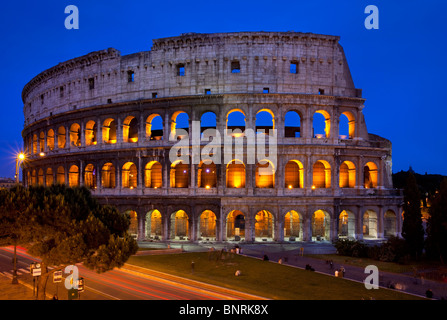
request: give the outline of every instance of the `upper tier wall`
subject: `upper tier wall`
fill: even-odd
[[[95,52],[64,62],[44,71],[31,80],[23,89],[22,96],[24,106],[25,126],[43,118],[76,109],[102,104],[153,98],[155,93],[157,97],[168,97],[190,95],[203,95],[208,88],[211,94],[234,93],[260,93],[267,87],[270,93],[295,93],[318,94],[322,88],[326,95],[353,97],[361,97],[361,91],[355,88],[343,50],[339,43],[339,37],[306,33],[284,32],[242,32],[236,33],[202,34],[184,34],[180,36],[153,40],[152,50],[123,56],[113,48]],[[240,72],[232,73],[232,63],[239,64]],[[291,73],[290,66],[292,62],[297,64],[297,73]],[[179,65],[184,65],[184,76],[179,75]],[[133,74],[133,81],[129,81],[129,72]]]

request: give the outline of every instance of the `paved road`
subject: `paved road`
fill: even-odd
[[[99,274],[86,268],[81,265],[77,265],[79,270],[79,276],[84,278],[85,284],[85,290],[80,296],[80,300],[224,300],[247,299],[256,299],[256,297],[214,286],[209,286],[201,283],[185,280],[182,278],[169,276],[161,274],[148,273],[146,269],[128,266],[125,268],[112,270],[103,274]],[[29,264],[39,260],[27,254],[24,249],[18,248],[18,268],[19,280],[33,287],[33,278],[29,272]],[[12,248],[8,247],[0,248],[0,273],[9,277],[12,277]],[[46,291],[50,299],[53,294],[57,294],[60,300],[65,300],[68,298],[68,293],[64,286],[64,280],[58,284],[53,284],[51,277],[48,282]]]

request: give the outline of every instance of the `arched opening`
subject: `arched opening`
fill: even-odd
[[[396,220],[397,218],[395,212],[392,210],[387,210],[384,215],[384,237],[389,237],[396,236],[397,232],[396,227]]]
[[[102,138],[104,143],[109,144],[113,144],[117,142],[117,127],[116,122],[113,118],[108,118],[103,122],[102,133]]]
[[[132,116],[129,116],[124,119],[123,126],[123,142],[134,143],[138,142],[138,122],[136,117]]]
[[[65,148],[66,146],[66,131],[65,127],[62,126],[58,128],[57,132],[57,136],[58,148],[61,149]]]
[[[318,110],[314,113],[313,118],[313,137],[316,138],[324,138],[324,137],[328,138],[330,137],[331,121],[330,116],[328,112],[324,110]]]
[[[330,217],[328,213],[326,211],[322,210],[318,210],[313,213],[312,218],[312,240],[315,241],[326,240],[330,240]]]
[[[372,162],[368,162],[364,167],[364,187],[367,188],[375,188],[377,187],[378,177],[378,171],[377,166],[376,164]]]
[[[340,188],[354,188],[355,186],[356,180],[356,173],[355,166],[352,162],[348,161],[344,161],[340,166],[339,173],[339,184]]]
[[[242,161],[236,159],[231,161],[231,162],[227,164],[226,175],[226,187],[229,188],[245,188],[245,176],[246,178],[245,166]]]
[[[210,131],[217,128],[216,114],[212,112],[208,111],[210,112],[205,112],[201,117],[200,121],[201,127],[201,135],[203,134],[205,130],[209,130]],[[212,135],[215,136],[215,134]]]
[[[128,162],[123,165],[122,170],[122,188],[126,188],[133,189],[137,187],[137,168],[135,164],[131,162]]]
[[[70,127],[70,146],[74,146],[77,147],[81,146],[81,128],[79,124],[77,123],[73,123]]]
[[[144,181],[146,189],[147,188],[152,188],[156,189],[162,187],[162,165],[157,161],[152,161],[148,163],[147,163],[145,167],[145,177]]]
[[[41,153],[45,151],[45,134],[42,130],[42,132],[40,132],[39,139],[39,152]]]
[[[146,239],[157,240],[161,240],[162,238],[162,216],[159,210],[155,209],[150,211],[146,214],[146,236],[145,234]]]
[[[301,118],[297,111],[288,111],[285,116],[285,120],[284,137],[289,138],[297,138],[301,137]]]
[[[37,145],[38,139],[37,134],[34,134],[33,137],[32,148],[33,154],[37,154],[37,149],[38,151]]]
[[[269,135],[273,135],[274,123],[274,115],[272,111],[268,109],[262,109],[256,114],[255,129],[256,133],[263,133]]]
[[[97,132],[97,126],[95,122],[96,121],[91,120],[87,122],[85,128],[85,142],[86,146],[96,145],[97,143],[97,136],[96,138]]]
[[[363,232],[363,237],[366,239],[370,238],[374,239],[377,238],[377,213],[372,210],[368,210],[364,213],[363,218],[363,222],[362,226]]]
[[[228,135],[230,135],[234,137],[239,137],[244,136],[244,134],[246,126],[246,118],[244,113],[239,109],[234,109],[230,111],[229,111],[227,115],[226,122],[226,128],[228,131]]]
[[[93,164],[89,164],[85,167],[84,174],[84,185],[88,188],[92,189],[96,189],[97,185],[96,184],[96,172],[95,168]]]
[[[272,241],[274,236],[274,231],[273,224],[274,226],[273,216],[269,211],[265,210],[260,210],[255,216],[255,241]]]
[[[355,118],[351,112],[346,111],[341,114],[339,120],[339,139],[350,139],[354,138],[355,130]]]
[[[205,160],[200,163],[198,170],[198,177],[197,175],[198,183],[198,187],[203,188],[209,189],[210,188],[215,188],[217,184],[217,171],[216,166],[213,162],[209,160]]]
[[[189,165],[184,163],[180,160],[179,160],[171,164],[170,179],[170,184],[171,188],[187,188],[189,187],[190,175]]]
[[[341,238],[355,238],[355,216],[351,211],[347,210],[343,210],[340,214],[339,216],[338,233],[338,237]]]
[[[45,185],[48,186],[52,185],[54,183],[53,172],[52,168],[47,168],[45,178]]]
[[[64,167],[60,166],[57,169],[56,178],[57,184],[65,184],[65,171]]]
[[[245,217],[243,213],[241,211],[237,210],[233,210],[228,214],[226,223],[227,235],[227,240],[231,240],[238,241],[245,240]]]
[[[44,184],[44,172],[42,168],[41,167],[38,171],[38,185],[43,186]]]
[[[53,129],[49,129],[47,133],[47,147],[50,151],[54,150],[55,134]]]
[[[181,139],[185,138],[186,134],[180,134],[182,133],[177,131],[180,129],[184,130],[188,135],[189,133],[189,117],[187,113],[183,111],[175,111],[171,118],[171,137],[177,137],[178,140]]]
[[[33,186],[37,184],[37,174],[35,169],[33,169],[31,175],[31,185],[33,185]]]
[[[255,179],[256,187],[259,188],[274,188],[275,182],[275,169],[270,161],[265,160],[261,160],[261,161],[257,163],[255,173]]]
[[[133,238],[137,239],[138,237],[138,221],[137,212],[133,210],[129,210],[124,213],[130,216],[130,223],[129,227],[128,232]]]
[[[208,241],[212,241],[216,240],[216,215],[210,210],[204,210],[200,216],[199,221],[199,240]]]
[[[284,187],[290,189],[299,188],[303,188],[304,186],[304,173],[303,166],[301,162],[296,160],[291,160],[289,161],[288,161],[285,167],[285,183]]]
[[[294,210],[290,210],[292,211],[287,212],[284,218],[284,240],[287,241],[291,241],[302,240],[303,234],[302,230],[303,226],[301,222],[300,214]]]
[[[163,122],[162,117],[158,114],[151,114],[146,120],[146,137],[150,139],[151,140],[162,140],[163,138]]]
[[[79,170],[78,166],[74,165],[72,165],[69,170],[69,178],[68,176],[69,183],[69,187],[78,187],[79,185]]]
[[[108,163],[104,164],[101,170],[101,186],[104,188],[115,188],[116,186],[115,179],[116,181],[116,171],[114,165],[111,163]]]
[[[313,164],[313,183],[312,188],[330,188],[331,186],[331,170],[330,166],[328,162],[323,160],[319,160]]]
[[[181,210],[179,210],[171,214],[171,228],[170,239],[173,240],[189,240],[189,220],[188,216],[185,211]]]

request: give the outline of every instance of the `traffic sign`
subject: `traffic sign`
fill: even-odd
[[[53,283],[57,283],[62,282],[62,271],[60,270],[53,272]]]
[[[81,276],[78,280],[78,292],[84,292],[84,280]]]

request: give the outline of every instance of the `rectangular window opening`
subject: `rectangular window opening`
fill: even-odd
[[[290,73],[293,74],[298,74],[298,62],[294,61],[293,60],[290,64]]]
[[[134,71],[129,70],[128,73],[128,82],[131,83],[129,82],[134,82],[135,78],[134,78],[135,76]]]
[[[240,73],[241,69],[240,71],[240,62],[238,61],[232,61],[231,64],[231,73]]]
[[[263,93],[269,93],[269,88],[263,88]]]
[[[93,90],[95,86],[94,79],[95,78],[90,78],[88,79],[89,89],[92,90]]]
[[[205,95],[210,95],[211,93],[211,89],[205,89]]]
[[[324,89],[321,89],[320,87],[319,91],[319,95],[324,95]]]
[[[177,67],[177,75],[180,76],[185,76],[185,68],[183,64],[178,64]]]
[[[152,98],[157,98],[157,92],[153,92],[152,94]]]

